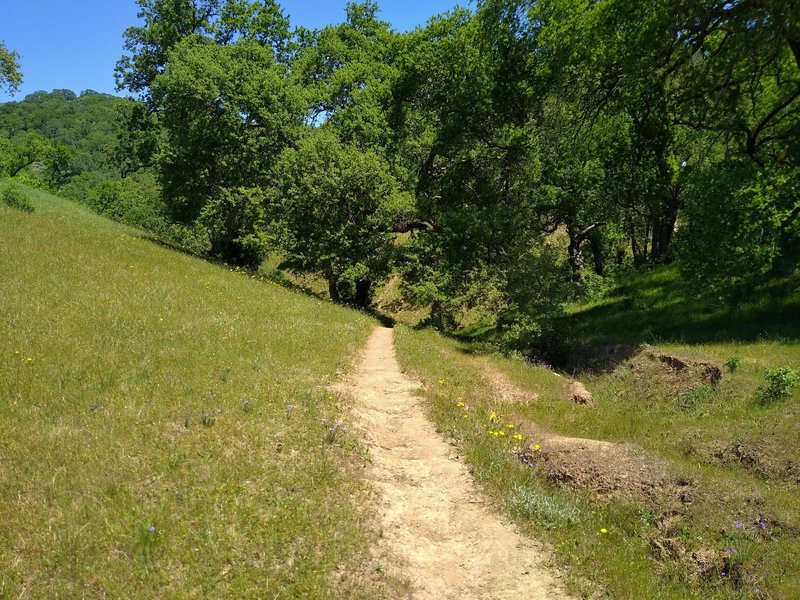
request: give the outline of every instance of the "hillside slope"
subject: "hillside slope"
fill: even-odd
[[[387,578],[369,569],[367,517],[361,484],[342,467],[355,456],[357,442],[328,424],[337,421],[337,402],[324,390],[366,338],[373,322],[359,314],[266,284],[152,244],[130,230],[59,198],[27,189],[37,211],[31,215],[0,205],[0,540],[0,597],[254,597],[375,597]]]

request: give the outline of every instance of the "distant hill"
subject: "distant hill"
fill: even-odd
[[[55,144],[66,147],[69,151],[69,171],[73,175],[94,171],[104,171],[108,169],[108,152],[115,142],[114,124],[115,104],[120,101],[119,97],[87,90],[77,94],[71,90],[59,89],[50,92],[40,91],[27,95],[23,100],[0,104],[0,138],[12,139],[20,134],[37,133]]]

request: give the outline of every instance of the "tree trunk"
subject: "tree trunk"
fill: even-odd
[[[338,278],[333,271],[332,267],[329,264],[325,269],[325,276],[328,282],[329,295],[332,301],[336,303],[340,303],[340,296],[338,286]]]
[[[583,271],[584,265],[580,247],[582,241],[577,233],[570,227],[567,228],[570,241],[568,247],[569,263],[572,270],[572,281],[577,283],[583,281]]]
[[[355,304],[362,308],[366,308],[370,305],[372,283],[368,280],[360,280],[356,282],[355,299]]]
[[[670,256],[671,244],[680,206],[680,202],[677,189],[672,188],[669,196],[665,201],[663,212],[653,223],[650,258],[654,261],[662,260],[668,263]]]
[[[604,257],[601,239],[597,232],[594,232],[587,237],[592,251],[595,273],[599,276],[604,276]]]
[[[577,230],[573,225],[567,224],[567,231],[570,241],[568,247],[569,262],[572,269],[572,281],[577,283],[583,281],[584,277],[583,273],[584,263],[580,247],[583,242],[587,240],[592,232],[599,227],[605,225],[605,220],[591,224],[582,230]]]

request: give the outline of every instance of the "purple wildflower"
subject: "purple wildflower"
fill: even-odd
[[[764,530],[767,528],[767,524],[764,520],[760,520],[758,524],[759,528],[759,529]]]
[[[734,521],[733,524],[734,528],[739,529],[743,528],[744,526],[744,524],[740,521]]]
[[[148,531],[151,533],[155,533],[156,532],[156,528],[155,525],[151,525],[148,527]]]

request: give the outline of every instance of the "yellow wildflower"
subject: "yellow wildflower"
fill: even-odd
[[[505,436],[505,431],[501,430],[497,432],[499,436]]]
[[[457,404],[457,407],[463,408],[465,406],[464,402],[459,401]]]
[[[442,380],[438,380],[438,384],[440,385],[444,385],[445,381],[444,379],[440,379]]]
[[[523,438],[522,434],[518,434],[520,433],[516,434],[512,437],[516,440],[521,441]]]
[[[497,419],[497,415],[496,412],[492,411],[489,416],[489,420],[491,421],[495,421]]]
[[[539,444],[535,444],[534,449],[535,451],[539,451],[541,447]]]
[[[608,532],[609,531],[605,528],[601,528],[600,531],[601,534],[607,534]]]
[[[506,425],[507,428],[512,429],[516,426],[515,425],[511,423],[510,423]]]

